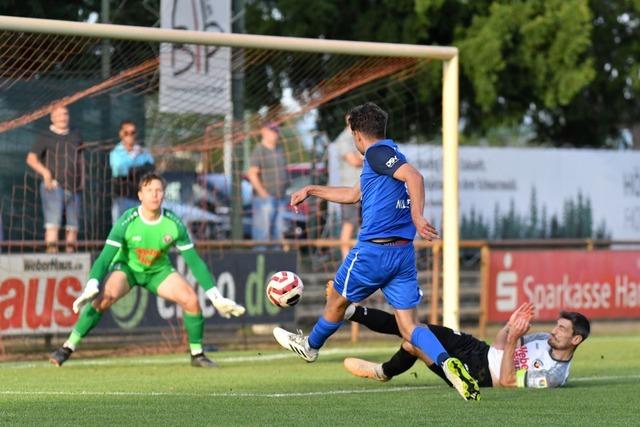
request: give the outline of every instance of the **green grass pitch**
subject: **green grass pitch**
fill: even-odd
[[[0,425],[112,425],[331,426],[483,425],[637,425],[640,405],[640,336],[592,337],[579,348],[572,366],[569,384],[561,389],[527,390],[483,389],[481,402],[466,402],[420,364],[416,364],[409,372],[385,384],[353,377],[342,368],[342,358],[351,355],[382,361],[397,349],[393,341],[351,347],[328,344],[315,364],[307,364],[290,353],[276,350],[210,353],[222,368],[209,370],[190,368],[187,355],[93,359],[73,358],[61,369],[44,362],[9,362],[0,364]]]

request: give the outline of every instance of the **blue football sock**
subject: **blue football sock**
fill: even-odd
[[[411,343],[417,347],[439,366],[443,364],[446,359],[449,358],[449,355],[437,338],[429,328],[424,326],[416,326],[411,336]]]
[[[314,349],[318,349],[322,347],[327,339],[334,333],[338,330],[343,323],[343,321],[339,322],[331,322],[327,320],[322,316],[317,322],[314,327],[308,339],[309,346]]]

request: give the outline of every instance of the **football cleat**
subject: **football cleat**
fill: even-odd
[[[310,348],[308,342],[308,337],[304,336],[300,330],[296,335],[281,328],[277,327],[273,331],[274,337],[281,346],[295,353],[307,362],[313,362],[317,359],[319,350]]]
[[[442,368],[446,377],[459,394],[466,400],[480,400],[480,391],[477,381],[470,375],[462,362],[456,358],[450,357],[443,363]]]
[[[51,363],[59,367],[67,360],[68,360],[71,355],[73,351],[69,348],[63,346],[50,355],[49,360]]]
[[[200,353],[195,355],[191,355],[191,366],[196,367],[212,368],[216,368],[219,366],[214,362],[206,357],[204,353]]]
[[[383,382],[389,381],[391,379],[385,375],[382,369],[382,364],[378,364],[361,359],[355,358],[344,358],[344,367],[352,374],[359,377],[372,379]]]

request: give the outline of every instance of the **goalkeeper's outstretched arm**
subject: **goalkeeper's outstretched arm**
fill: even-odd
[[[181,252],[181,254],[199,285],[207,292],[215,286],[208,268],[193,246],[191,248]]]
[[[228,298],[223,297],[213,282],[212,277],[206,265],[193,246],[181,252],[181,253],[187,265],[197,281],[202,287],[216,309],[222,316],[228,318],[232,315],[237,316],[244,314],[245,308],[234,301]]]

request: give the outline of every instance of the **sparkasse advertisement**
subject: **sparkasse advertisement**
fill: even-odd
[[[625,319],[640,318],[640,251],[596,250],[592,251],[580,250],[509,251],[498,250],[491,251],[488,300],[488,320],[499,322],[508,320],[512,312],[523,302],[532,302],[536,310],[536,320],[556,321],[560,310],[577,311],[592,319]]]

